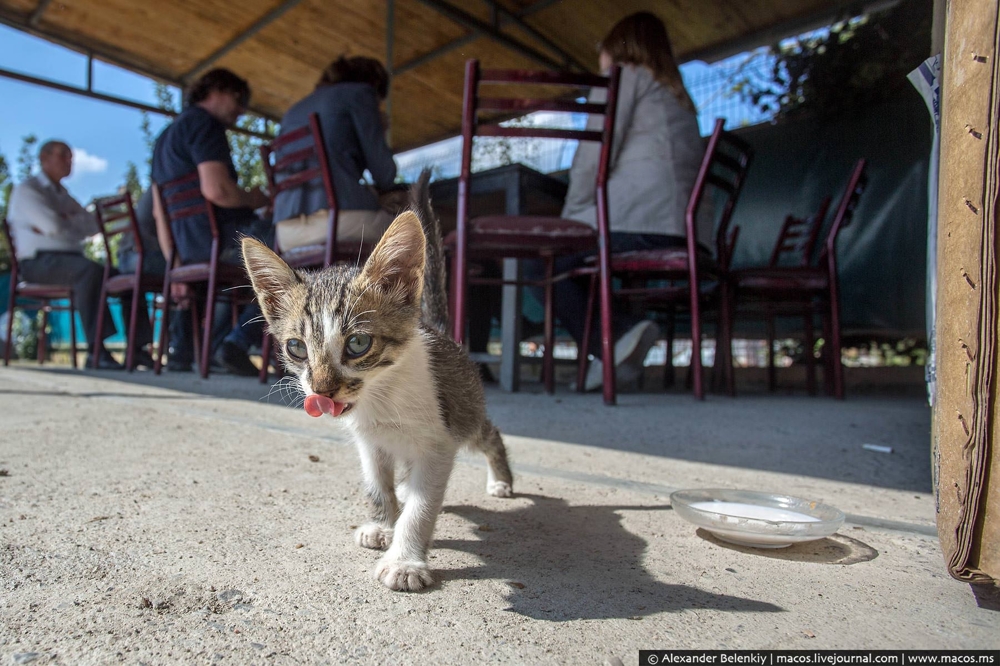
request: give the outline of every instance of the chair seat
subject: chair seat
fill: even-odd
[[[682,274],[686,279],[688,270],[688,252],[685,247],[651,250],[644,250],[615,253],[611,256],[611,268],[613,272],[630,273],[675,273]],[[698,252],[698,265],[702,273],[702,278],[718,274],[719,268],[714,258],[704,252]]]
[[[734,270],[730,273],[739,290],[777,292],[800,291],[824,291],[828,289],[829,283],[828,277],[825,271],[818,269],[795,267],[763,267]]]
[[[468,246],[471,254],[491,253],[495,256],[514,257],[532,257],[588,251],[597,248],[597,230],[582,222],[557,217],[535,216],[484,216],[473,219],[468,226]],[[457,232],[451,232],[444,241],[447,246],[454,247],[457,241]]]
[[[133,291],[135,277],[134,274],[123,274],[110,277],[106,284],[106,289],[108,294],[116,294]],[[151,292],[162,291],[163,283],[163,278],[160,276],[153,276],[144,274],[140,276],[140,291],[145,292]]]
[[[210,264],[206,262],[188,264],[170,270],[170,278],[172,282],[179,282],[183,283],[208,281],[210,273]],[[249,279],[243,266],[229,263],[219,262],[217,266],[216,278],[219,283],[247,284]]]
[[[56,284],[45,284],[25,282],[19,282],[16,287],[17,296],[28,298],[43,299],[68,299],[72,293],[72,287],[68,285]]]

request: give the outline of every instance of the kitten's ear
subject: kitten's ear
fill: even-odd
[[[294,286],[301,283],[299,276],[277,255],[258,240],[246,236],[242,240],[242,250],[245,267],[249,275],[261,309],[269,321],[283,311],[289,292]]]
[[[365,264],[362,275],[367,280],[382,285],[391,296],[399,296],[409,303],[419,305],[422,293],[425,262],[425,237],[418,217],[412,211],[406,211],[397,217],[382,237]]]

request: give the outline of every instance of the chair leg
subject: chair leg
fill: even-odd
[[[668,313],[667,320],[665,365],[663,379],[663,388],[666,389],[673,387],[676,381],[676,371],[673,360],[674,348],[674,340],[676,324],[676,315],[675,308],[671,307]]]
[[[553,394],[555,390],[554,383],[554,319],[553,286],[552,282],[553,272],[553,257],[546,257],[544,296],[545,300],[544,331],[543,380],[546,393]]]
[[[821,360],[823,367],[823,383],[824,393],[830,397],[834,394],[833,380],[832,357],[830,350],[832,344],[831,339],[831,332],[829,322],[829,312],[824,303],[819,305],[819,310],[821,317],[821,323],[824,342],[821,352]]]
[[[700,400],[704,399],[703,373],[701,347],[701,327],[699,290],[697,284],[692,284],[691,289],[691,339],[692,345],[691,372],[693,376],[693,388],[696,399]]]
[[[735,397],[735,384],[732,346],[733,340],[734,318],[733,295],[731,286],[724,278],[721,285],[720,339],[719,343],[724,353],[723,378],[725,385],[725,391],[728,396]]]
[[[201,375],[203,379],[207,379],[209,375],[211,355],[212,327],[214,310],[216,299],[214,276],[210,276],[204,318],[204,328],[202,332],[202,347],[200,357]]]
[[[137,287],[132,290],[131,309],[127,334],[126,355],[126,368],[128,372],[134,371],[135,349],[135,337],[139,303],[140,299],[144,301],[144,294]]]
[[[201,364],[202,334],[202,325],[200,313],[196,297],[189,298],[189,308],[191,312],[192,341],[194,360],[198,365],[200,373]]]
[[[12,332],[15,315],[17,311],[15,304],[17,296],[12,294],[9,308],[7,321],[4,354],[4,365],[9,366],[12,348]]]
[[[96,370],[99,366],[99,341],[103,341],[104,323],[106,309],[107,297],[106,285],[102,284],[99,301],[98,314],[94,339],[91,343],[92,347],[91,357],[91,367]]]
[[[609,406],[616,404],[616,383],[614,341],[613,331],[611,289],[611,276],[605,271],[601,270],[598,276],[600,292],[603,372],[603,395],[604,403]]]
[[[772,313],[768,313],[766,317],[767,358],[768,359],[767,378],[767,385],[768,391],[772,393],[776,391],[775,342],[775,317]]]
[[[159,343],[154,363],[154,374],[160,375],[162,371],[163,360],[163,356],[167,349],[168,332],[170,319],[171,303],[171,286],[170,274],[169,270],[165,272],[162,295],[162,304],[158,309],[154,297],[153,310],[154,319],[157,309],[161,310]]]
[[[814,335],[813,316],[814,314],[810,306],[807,310],[804,320],[804,351],[806,367],[806,373],[807,389],[810,396],[816,396],[816,373],[814,351]]]
[[[37,351],[37,361],[41,366],[44,362],[48,343],[47,332],[49,313],[51,309],[50,304],[46,304],[42,310],[43,315],[41,328],[38,340]]]
[[[585,392],[585,382],[589,363],[588,359],[590,348],[591,338],[591,331],[593,323],[594,304],[597,287],[597,276],[595,273],[591,278],[587,307],[585,317],[583,337],[580,343],[578,352],[577,392],[581,393]]]
[[[76,333],[76,310],[75,296],[71,290],[69,298],[69,310],[70,326],[71,342],[70,346],[71,360],[71,366],[74,370],[77,369],[77,356]]]
[[[830,348],[834,395],[836,399],[841,400],[845,399],[845,394],[842,357],[842,343],[841,338],[839,304],[835,295],[830,300],[830,321],[831,337],[832,343]]]

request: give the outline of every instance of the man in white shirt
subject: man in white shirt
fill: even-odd
[[[99,354],[98,367],[102,369],[122,369],[121,365],[111,356],[101,341],[95,341],[97,318],[103,306],[105,310],[105,330],[109,336],[115,333],[115,325],[105,305],[99,302],[105,266],[84,257],[82,250],[85,239],[99,232],[96,219],[77,202],[59,182],[72,172],[72,150],[62,141],[47,141],[40,149],[39,157],[41,172],[16,185],[12,191],[8,211],[8,220],[19,260],[21,279],[42,284],[67,284],[73,286],[76,305],[81,317],[90,352]],[[87,363],[91,365],[92,355]]]

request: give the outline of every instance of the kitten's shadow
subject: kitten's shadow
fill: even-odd
[[[670,510],[670,506],[571,506],[563,499],[543,496],[518,494],[515,498],[532,500],[530,504],[514,511],[493,511],[473,506],[447,506],[443,511],[468,519],[480,526],[482,540],[437,540],[433,547],[453,549],[474,554],[484,561],[482,566],[439,571],[442,581],[468,579],[492,579],[509,581],[508,610],[536,619],[555,621],[620,618],[636,619],[659,612],[689,609],[709,609],[737,612],[778,612],[784,609],[769,603],[733,596],[715,594],[689,586],[663,583],[654,579],[643,567],[642,556],[648,546],[644,540],[623,528],[618,510],[655,511]]]

